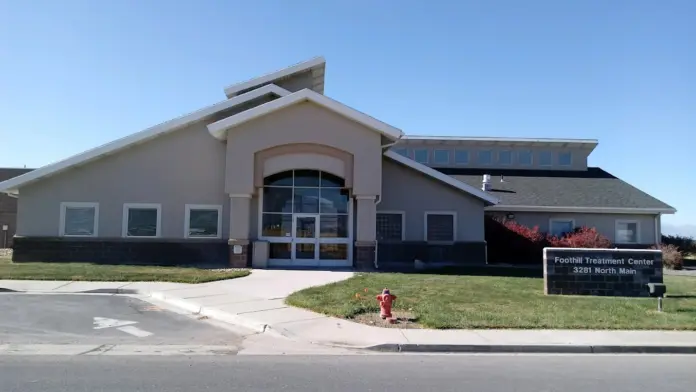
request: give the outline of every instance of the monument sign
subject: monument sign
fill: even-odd
[[[663,283],[663,275],[662,252],[658,250],[608,249],[573,248],[544,248],[544,294],[643,297],[649,297],[647,283]]]

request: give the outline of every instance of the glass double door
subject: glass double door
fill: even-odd
[[[291,253],[292,265],[299,266],[317,266],[334,267],[351,266],[350,255],[349,242],[348,238],[340,238],[335,236],[334,232],[335,222],[330,221],[326,216],[322,217],[318,214],[294,214],[293,219]]]

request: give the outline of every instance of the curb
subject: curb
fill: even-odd
[[[367,350],[379,352],[404,353],[533,353],[556,354],[673,354],[696,354],[696,346],[623,346],[601,345],[481,345],[411,344],[381,344],[364,348]]]

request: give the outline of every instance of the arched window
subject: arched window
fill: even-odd
[[[349,216],[349,191],[345,187],[345,180],[330,173],[316,170],[292,170],[270,175],[264,179],[261,230],[261,237],[292,237],[293,214],[315,214],[319,216],[319,238],[348,238]]]

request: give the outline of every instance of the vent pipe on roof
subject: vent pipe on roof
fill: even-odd
[[[490,191],[491,189],[491,175],[489,174],[485,174],[483,175],[482,186],[482,190],[486,191]]]

